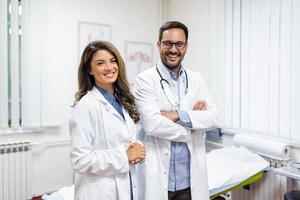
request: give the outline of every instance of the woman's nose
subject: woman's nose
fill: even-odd
[[[105,70],[111,70],[113,67],[111,63],[107,63],[105,66]]]

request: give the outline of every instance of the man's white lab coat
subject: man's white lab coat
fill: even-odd
[[[216,107],[208,92],[205,84],[200,74],[187,70],[188,86],[188,93],[183,96],[180,103],[181,110],[187,111],[193,126],[192,129],[179,125],[168,119],[160,114],[161,109],[167,111],[172,108],[163,91],[160,82],[161,78],[157,72],[155,66],[141,73],[137,78],[135,84],[135,94],[138,111],[141,113],[141,122],[143,130],[140,135],[140,138],[144,144],[147,152],[145,161],[139,165],[138,172],[139,196],[140,200],[168,200],[168,180],[171,145],[171,141],[186,142],[190,152],[190,163],[191,191],[193,200],[209,200],[209,193],[206,167],[205,148],[205,139],[204,130],[212,128],[216,126],[217,118],[217,114]],[[207,104],[207,110],[192,110],[194,105],[200,100],[205,101]],[[157,65],[160,72],[164,78],[171,82],[171,78],[169,72],[161,65]],[[163,87],[168,87],[165,83]]]

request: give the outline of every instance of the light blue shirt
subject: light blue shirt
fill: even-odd
[[[190,187],[190,153],[188,149],[187,144],[182,142],[176,142],[172,141],[171,144],[171,152],[169,170],[168,191],[175,191],[185,189],[189,187]],[[181,124],[179,125],[186,126],[192,128],[192,124],[187,112],[181,110],[177,110],[178,116],[179,114],[179,119],[176,123]],[[173,80],[176,81],[178,98],[180,99],[180,95],[184,93],[181,92],[180,80],[185,73],[183,72],[182,67],[179,72],[179,76],[177,77],[176,73],[172,72],[168,69]]]
[[[114,108],[123,118],[124,119],[125,119],[124,116],[121,103],[120,102],[117,96],[115,95],[113,95],[107,92],[100,87],[96,86],[96,87],[104,97]]]

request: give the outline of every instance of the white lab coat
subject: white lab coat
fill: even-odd
[[[168,200],[168,182],[171,141],[186,142],[190,152],[190,161],[191,165],[190,170],[192,200],[209,200],[209,193],[206,166],[205,149],[205,139],[204,130],[215,127],[217,120],[217,114],[216,107],[208,92],[205,84],[200,74],[187,70],[188,84],[188,92],[181,100],[180,104],[181,110],[187,111],[193,126],[192,130],[175,123],[160,114],[160,110],[172,110],[162,90],[160,83],[160,77],[154,67],[141,73],[137,78],[135,84],[135,94],[138,111],[140,112],[143,131],[140,135],[140,138],[144,144],[147,151],[146,159],[143,163],[139,165],[138,172],[139,200]],[[195,103],[200,100],[204,100],[207,104],[207,110],[197,111],[192,110]],[[158,64],[158,68],[163,77],[171,82],[171,78],[169,73],[163,66]]]
[[[70,122],[70,130],[72,138],[71,160],[75,173],[75,200],[130,200],[130,189],[129,168],[131,173],[133,182],[133,187],[135,199],[137,199],[137,191],[135,173],[135,166],[130,166],[128,162],[126,151],[130,142],[136,140],[136,128],[134,123],[127,112],[123,107],[123,111],[126,121],[122,118],[109,102],[105,98],[95,87],[85,95],[74,108]]]

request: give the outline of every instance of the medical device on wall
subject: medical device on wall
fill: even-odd
[[[176,99],[177,99],[173,88],[169,81],[163,77],[158,69],[157,64],[156,66],[156,70],[160,77],[160,84],[164,94],[168,102],[171,106],[172,110],[176,110],[177,107],[178,109],[179,103]],[[185,94],[189,93],[188,92],[188,78],[186,70],[184,68],[185,78],[186,78],[185,85]],[[167,84],[171,92],[172,98],[169,98],[169,94],[168,96],[165,88],[164,85],[165,84]],[[174,101],[176,102],[171,102]]]

